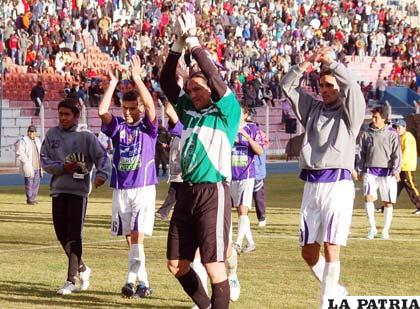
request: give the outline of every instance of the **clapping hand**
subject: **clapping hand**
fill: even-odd
[[[140,78],[144,78],[144,65],[141,64],[141,61],[139,56],[138,55],[134,55],[131,59],[130,63],[131,67],[131,72],[133,79],[136,79],[136,76],[139,76]]]
[[[180,33],[184,40],[192,36],[197,36],[196,20],[194,15],[190,13],[185,13],[181,15],[183,16],[178,17],[178,22],[180,30]]]
[[[108,73],[110,80],[110,84],[116,84],[118,83],[118,79],[117,78],[113,73],[111,69],[110,70],[109,68]]]

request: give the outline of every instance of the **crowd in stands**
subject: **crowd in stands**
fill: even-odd
[[[137,0],[2,0],[1,4],[4,11],[2,23],[3,48],[9,59],[4,69],[6,73],[15,65],[26,66],[26,72],[53,72],[66,76],[71,76],[69,89],[81,95],[88,92],[94,96],[90,103],[94,107],[103,91],[102,83],[109,69],[119,71],[121,80],[130,79],[126,68],[131,56],[137,53],[141,57],[147,72],[147,84],[158,100],[161,92],[158,75],[166,58],[170,42],[174,41],[173,32],[175,17],[185,10],[196,13],[201,30],[199,37],[206,47],[214,62],[219,66],[231,88],[252,107],[263,103],[272,105],[282,96],[277,83],[290,66],[300,61],[308,52],[319,46],[332,46],[338,59],[344,60],[346,56],[351,56],[351,61],[364,61],[365,56],[388,56],[393,58],[395,63],[391,76],[379,77],[416,88],[415,80],[420,74],[420,28],[414,26],[412,21],[418,19],[418,8],[415,0],[405,4],[403,16],[394,7],[371,0],[237,0],[225,1],[195,0],[174,1],[154,0],[145,1]],[[317,93],[317,85],[310,81],[316,80],[316,67],[308,71],[308,85]],[[126,83],[121,83],[118,89],[126,87]]]

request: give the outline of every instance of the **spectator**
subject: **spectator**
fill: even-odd
[[[159,121],[158,131],[158,135],[156,145],[156,155],[155,159],[156,169],[157,176],[159,176],[159,166],[161,166],[162,172],[162,176],[167,176],[167,169],[169,161],[169,151],[170,147],[169,146],[171,142],[171,137],[169,134],[167,129],[163,126],[161,121]]]
[[[35,86],[32,88],[30,96],[35,105],[36,109],[35,110],[35,116],[39,116],[40,110],[40,108],[43,103],[44,98],[45,94],[45,91],[42,85],[42,82],[37,82],[36,86]]]
[[[37,204],[36,198],[38,194],[40,183],[41,176],[41,172],[40,153],[41,143],[40,139],[36,135],[36,128],[34,125],[30,125],[27,132],[27,136],[23,136],[17,141],[15,145],[16,151],[16,158],[20,165],[20,173],[24,176],[26,197],[26,203],[29,205],[33,205]]]

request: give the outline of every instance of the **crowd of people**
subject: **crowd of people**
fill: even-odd
[[[90,1],[10,0],[2,2],[4,8],[3,33],[4,49],[14,64],[27,65],[29,71],[41,72],[50,68],[57,73],[73,75],[76,81],[87,94],[89,85],[83,83],[101,74],[87,64],[84,68],[79,59],[93,47],[97,47],[121,65],[120,70],[123,77],[127,73],[126,66],[132,55],[139,54],[146,68],[146,84],[158,99],[162,93],[159,83],[159,73],[168,54],[168,47],[174,41],[173,32],[175,17],[184,11],[195,11],[202,30],[198,36],[231,88],[251,106],[274,103],[282,95],[277,83],[290,66],[301,61],[308,52],[319,46],[332,46],[336,58],[342,59],[346,56],[358,56],[362,62],[365,56],[390,56],[396,61],[391,76],[380,76],[398,82],[411,84],[419,73],[419,29],[412,22],[418,20],[418,8],[415,1],[407,2],[404,15],[398,14],[396,8],[381,4],[376,1],[336,0],[296,1],[289,0],[271,1],[161,1]],[[92,105],[97,106],[98,102],[94,98]],[[307,71],[309,77],[313,67]],[[91,87],[96,86],[98,78]]]

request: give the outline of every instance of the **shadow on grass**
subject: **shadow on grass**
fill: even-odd
[[[37,213],[25,211],[0,211],[0,222],[11,223],[28,224],[51,225],[52,221],[51,214],[41,213]],[[111,224],[111,214],[107,215],[87,215],[84,227],[87,228],[97,228],[104,229],[109,232]],[[155,221],[154,232],[165,231],[165,233],[168,229],[169,221]],[[30,209],[32,212],[33,208]]]
[[[39,283],[34,284],[16,281],[2,281],[0,284],[0,303],[11,303],[22,304],[25,309],[29,304],[36,305],[41,305],[58,307],[60,306],[64,307],[91,308],[101,308],[118,307],[125,308],[130,307],[153,308],[165,308],[184,309],[190,307],[190,303],[186,302],[185,306],[163,304],[165,305],[150,304],[150,302],[166,302],[170,300],[153,296],[146,299],[124,299],[120,297],[121,301],[102,298],[99,296],[114,297],[119,297],[119,294],[114,292],[107,292],[95,290],[91,290],[81,293],[76,293],[66,296],[57,295],[55,291],[49,286],[45,284]],[[1,296],[5,291],[7,291],[7,296]]]

